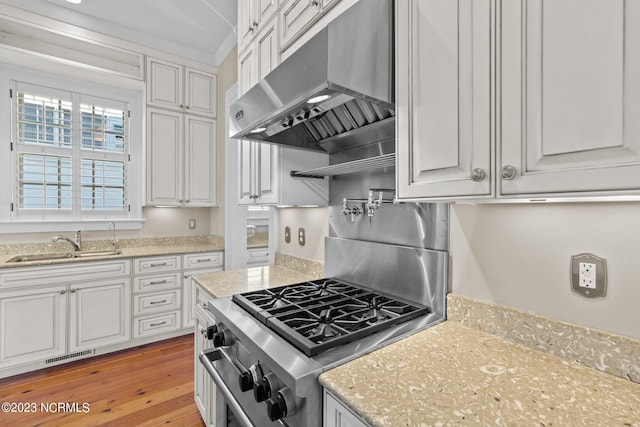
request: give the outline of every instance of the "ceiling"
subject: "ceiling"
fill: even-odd
[[[81,27],[198,61],[218,67],[236,44],[237,0],[83,0],[81,4],[71,4],[64,0],[0,0],[2,3]]]

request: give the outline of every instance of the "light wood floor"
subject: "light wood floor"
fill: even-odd
[[[194,360],[193,335],[189,335],[110,354],[0,380],[0,402],[21,403],[36,404],[36,411],[32,413],[8,413],[0,410],[0,426],[158,426],[162,425],[181,426],[204,426],[194,401],[193,392]],[[73,410],[73,403],[78,403],[78,412],[62,411],[51,413],[42,410],[41,403],[55,411],[58,402],[66,404]],[[88,412],[83,412],[83,403],[88,403]]]

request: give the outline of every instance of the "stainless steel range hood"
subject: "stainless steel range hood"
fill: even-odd
[[[394,134],[393,41],[393,9],[391,0],[360,1],[337,18],[284,61],[232,105],[230,110],[231,122],[230,134],[234,138],[248,139],[334,153],[355,147],[392,139]],[[390,148],[394,144],[383,144]]]

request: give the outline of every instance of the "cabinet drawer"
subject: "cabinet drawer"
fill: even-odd
[[[181,258],[178,254],[174,256],[151,257],[145,258],[140,258],[134,259],[134,273],[137,274],[153,273],[178,270],[181,268]]]
[[[206,308],[208,301],[214,298],[211,294],[199,285],[196,284],[193,289],[194,294],[195,305],[198,305],[204,308]]]
[[[184,255],[184,269],[196,268],[201,269],[209,268],[222,267],[223,263],[223,252],[208,252],[206,253],[196,253]]]
[[[171,291],[151,294],[135,295],[134,298],[134,315],[141,315],[180,309],[181,293],[180,289]]]
[[[130,274],[130,264],[129,260],[121,260],[117,261],[111,261],[84,263],[79,263],[40,267],[18,267],[9,269],[0,273],[0,287],[17,287],[50,284],[67,284],[73,282],[81,281],[86,282],[94,279],[109,278],[120,276],[125,276]]]
[[[249,255],[249,259],[261,259],[268,258],[270,252],[266,249],[250,249],[249,251],[248,249]]]
[[[178,311],[174,312],[139,318],[134,321],[134,338],[136,338],[168,332],[179,329],[180,327],[180,315]]]
[[[181,288],[181,277],[180,273],[175,273],[173,274],[145,277],[138,277],[134,278],[134,292],[142,292],[157,291],[177,288]]]

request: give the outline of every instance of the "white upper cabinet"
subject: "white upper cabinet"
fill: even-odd
[[[397,0],[396,5],[396,22],[397,168],[397,180],[398,198],[405,199],[428,197],[451,198],[487,196],[492,194],[491,117],[491,0],[481,0],[454,2],[447,0]]]
[[[262,26],[262,30],[246,50],[241,52],[238,57],[239,89],[239,95],[243,94],[250,88],[265,77],[279,62],[279,56],[277,26],[277,20],[274,16],[274,18]]]
[[[217,148],[216,121],[208,118],[164,110],[149,108],[147,112],[147,138],[149,143],[147,150],[147,205],[166,206],[214,206],[217,202]]]
[[[263,31],[264,25],[273,14],[277,11],[278,5],[277,0],[238,0],[238,50],[241,51],[248,46],[256,35]]]
[[[289,0],[284,6],[281,12],[280,27],[282,45],[285,46],[299,33],[307,27],[322,10],[320,0]]]
[[[524,2],[502,1],[502,16],[500,29],[501,61],[501,108],[499,166],[505,177],[499,181],[499,193],[504,196],[549,195],[560,193],[580,194],[588,192],[636,190],[640,188],[640,63],[640,5],[637,1],[621,0],[557,0],[546,2],[529,0]]]
[[[546,2],[539,0],[510,1],[488,0],[398,0],[396,17],[397,93],[397,166],[398,196],[402,199],[438,199],[449,200],[495,198],[502,199],[541,198],[637,194],[640,189],[640,97],[640,26],[640,3],[627,0],[557,0]]]
[[[147,105],[165,108],[191,113],[215,117],[217,112],[217,76],[209,73],[166,61],[148,57],[147,62]]]
[[[251,141],[241,141],[239,167],[239,193],[238,204],[281,205],[303,205],[326,206],[328,202],[328,178],[320,179],[291,177],[290,172],[327,166],[329,162],[328,154],[319,152],[313,152]]]

